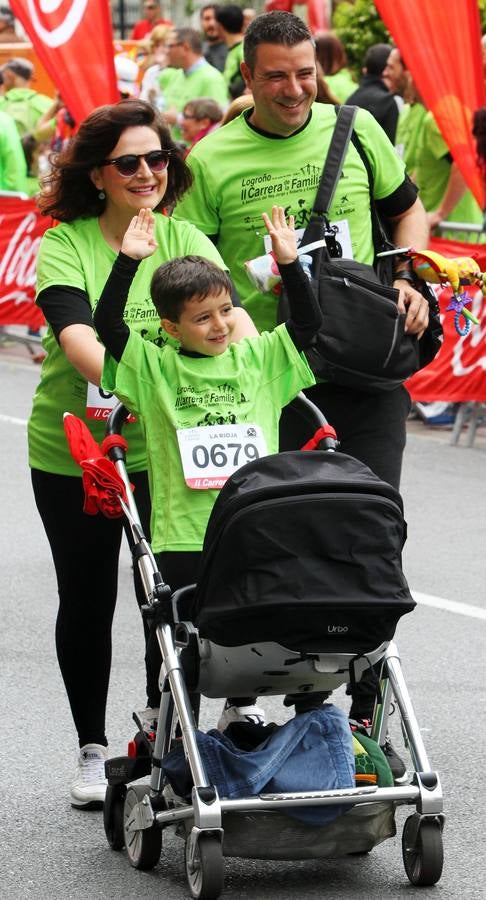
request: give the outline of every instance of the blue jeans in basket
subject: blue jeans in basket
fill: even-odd
[[[268,736],[252,750],[241,750],[223,733],[213,730],[207,733],[197,731],[197,743],[209,781],[216,787],[220,796],[231,799],[255,796],[261,793],[310,791],[349,788],[355,787],[355,770],[352,737],[346,713],[331,704],[325,704],[318,709],[297,715],[282,726],[274,728]],[[163,770],[175,792],[182,797],[190,797],[192,783],[188,765],[181,746],[167,754],[162,763]],[[311,825],[324,825],[346,810],[350,806],[313,806],[309,807],[287,808],[285,813]]]

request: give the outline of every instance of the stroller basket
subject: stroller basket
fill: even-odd
[[[290,649],[305,652],[343,652],[366,653],[393,637],[399,618],[416,606],[401,569],[401,553],[406,534],[401,497],[397,491],[352,457],[320,451],[310,452],[288,451],[249,463],[232,476],[220,493],[209,520],[203,552],[202,572],[193,601],[192,617],[201,637],[227,647],[273,640]]]

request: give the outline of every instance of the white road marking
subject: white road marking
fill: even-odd
[[[412,595],[417,603],[456,614],[479,619],[486,620],[486,609],[468,604],[450,600],[440,597],[421,593],[416,591],[412,591]]]
[[[27,425],[27,420],[22,419],[14,417],[8,415],[0,414],[0,421],[10,424],[23,426],[26,427]]]
[[[455,614],[482,620],[486,620],[486,609],[468,604],[450,600],[440,597],[426,594],[416,591],[411,591],[412,595],[417,603],[434,608]],[[6,415],[0,414],[0,422],[23,426],[27,426],[27,420],[21,419]]]

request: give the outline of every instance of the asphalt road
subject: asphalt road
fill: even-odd
[[[189,896],[184,876],[183,843],[171,835],[166,836],[160,864],[149,874],[131,869],[123,853],[113,853],[106,843],[100,813],[78,813],[70,808],[67,789],[75,763],[76,741],[55,657],[53,635],[56,607],[56,590],[48,547],[32,498],[26,459],[26,422],[38,372],[23,348],[0,348],[0,502],[3,515],[0,530],[0,701],[1,743],[0,894],[7,900],[30,898],[58,900],[130,899],[175,900]],[[424,602],[400,623],[397,636],[404,671],[432,765],[440,772],[445,798],[445,863],[442,881],[434,888],[420,890],[421,898],[484,898],[484,836],[486,829],[484,774],[486,675],[484,644],[486,621],[484,544],[486,499],[486,437],[481,432],[474,448],[449,446],[449,433],[428,432],[422,425],[411,423],[402,484],[409,531],[403,565],[411,587]],[[401,828],[407,812],[401,808],[397,813],[398,836],[375,848],[367,857],[299,862],[226,861],[225,899],[314,900],[360,897],[389,898],[409,897],[412,890],[403,869],[400,846]],[[132,736],[131,710],[143,706],[142,631],[130,583],[130,559],[123,553],[120,590],[114,628],[114,655],[108,711],[110,746],[113,755],[124,752],[127,738]],[[213,727],[220,701],[206,703],[202,727]],[[266,704],[273,718],[281,714],[278,700]],[[334,701],[346,708],[346,698],[338,691]],[[392,732],[399,745],[399,731],[392,718]],[[445,609],[441,598],[460,605]],[[81,667],[89,665],[88,659],[78,659]]]

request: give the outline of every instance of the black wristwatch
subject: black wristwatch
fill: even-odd
[[[404,280],[411,284],[412,286],[416,287],[416,279],[413,273],[408,269],[402,269],[395,272],[393,276],[394,280]]]

